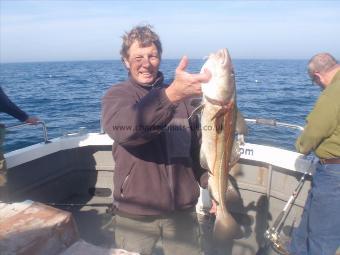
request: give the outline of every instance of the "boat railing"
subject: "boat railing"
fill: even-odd
[[[43,130],[44,140],[44,142],[45,144],[51,142],[48,139],[48,134],[46,125],[44,121],[38,121],[36,125],[28,123],[23,123],[14,125],[6,126],[6,130],[11,130],[23,127],[24,126],[32,126],[41,125]]]
[[[285,127],[293,129],[299,129],[297,130],[303,131],[304,129],[304,127],[294,124],[287,123],[283,122],[276,121],[275,119],[257,118],[255,119],[245,118],[245,120],[247,123],[251,123],[260,125],[277,126]]]
[[[259,125],[278,126],[285,127],[302,131],[305,129],[303,127],[295,124],[293,124],[282,122],[277,121],[274,119],[259,118],[253,119],[249,118],[245,118],[245,122]],[[50,142],[48,139],[48,134],[46,125],[44,121],[38,121],[37,124],[42,126],[44,138],[44,143],[48,143]],[[24,126],[37,126],[27,123],[23,123],[19,124],[7,126],[6,127],[7,130],[10,130],[23,127]],[[101,128],[101,134],[105,133],[102,127]]]

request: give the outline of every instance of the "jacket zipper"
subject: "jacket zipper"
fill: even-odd
[[[130,174],[128,174],[125,178],[122,184],[120,192],[121,193],[121,197],[124,198],[124,187],[126,184],[129,178]]]
[[[167,167],[168,171],[168,181],[170,189],[171,199],[171,210],[174,211],[175,209],[174,188],[173,171],[172,165],[170,163]]]

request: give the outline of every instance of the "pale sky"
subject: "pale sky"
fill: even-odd
[[[201,58],[220,48],[228,48],[234,58],[267,59],[283,58],[288,59],[307,59],[316,53],[326,51],[340,59],[340,1],[309,1],[305,0],[265,1],[202,1],[147,1],[143,0],[135,1],[126,0],[122,1],[42,0],[31,1],[25,0],[0,0],[0,62],[54,61],[73,60],[96,60],[119,59],[119,52],[121,45],[121,37],[123,33],[136,25],[148,23],[154,26],[155,31],[160,35],[163,46],[163,58],[179,58],[185,54],[190,58]]]

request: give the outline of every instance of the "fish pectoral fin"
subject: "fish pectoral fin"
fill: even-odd
[[[230,168],[234,166],[238,161],[240,158],[241,153],[240,152],[240,144],[241,144],[238,138],[235,138],[234,141],[232,149],[231,156],[229,164]]]
[[[237,140],[239,144],[240,145],[244,145],[245,144],[244,135],[242,134],[238,134],[237,136]]]
[[[239,134],[247,135],[248,133],[248,128],[245,120],[244,117],[241,112],[237,109],[236,124],[236,132]]]
[[[235,103],[231,102],[225,106],[222,106],[215,114],[211,119],[211,120],[218,119],[222,116],[223,116],[232,111],[233,109],[234,104]]]

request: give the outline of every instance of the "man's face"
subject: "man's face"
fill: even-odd
[[[323,76],[319,73],[312,73],[314,74],[310,75],[312,82],[313,83],[319,86],[321,90],[324,90],[326,86],[325,87],[324,80]]]
[[[132,77],[138,84],[145,85],[151,85],[155,80],[157,76],[160,64],[160,57],[157,49],[155,45],[153,44],[149,46],[145,47],[140,47],[137,41],[133,43],[128,51],[128,58],[124,60],[126,66],[129,70]]]

